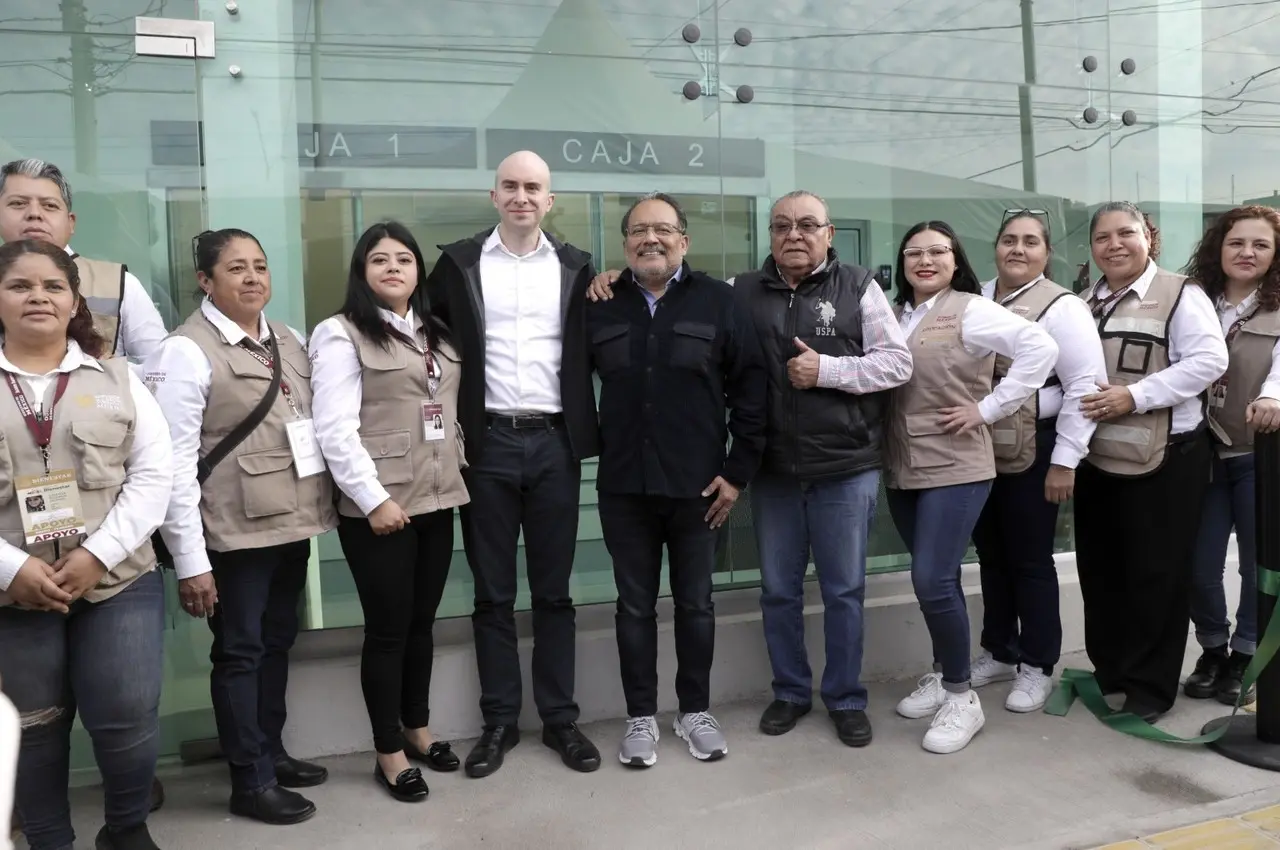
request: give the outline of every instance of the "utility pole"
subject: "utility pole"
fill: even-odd
[[[98,175],[98,138],[96,112],[94,41],[88,32],[84,0],[60,0],[63,32],[69,34],[71,51],[71,91],[73,114],[73,129],[76,159],[76,170],[83,174]]]
[[[1024,83],[1020,85],[1018,90],[1021,136],[1022,166],[1024,190],[1030,193],[1037,192],[1035,141],[1032,112],[1031,89],[1036,82],[1036,71],[1033,8],[1033,0],[1020,0],[1024,65]]]

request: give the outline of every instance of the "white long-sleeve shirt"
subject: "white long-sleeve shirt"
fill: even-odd
[[[138,361],[149,356],[156,350],[167,335],[163,321],[154,303],[139,279],[127,270],[124,276],[123,299],[119,308],[119,332],[113,354]],[[69,246],[64,250],[73,258],[77,253]]]
[[[117,500],[97,530],[87,536],[81,545],[101,561],[109,573],[146,542],[159,525],[170,497],[172,482],[172,452],[164,415],[156,401],[134,374],[130,371],[129,386],[136,413],[134,438],[125,462],[126,477]],[[103,370],[102,364],[85,354],[74,341],[69,341],[66,355],[58,368],[47,374],[37,375],[18,369],[0,353],[0,369],[14,374],[21,380],[29,400],[43,400],[50,384],[62,373],[69,373],[81,368]],[[14,577],[29,557],[26,551],[0,539],[0,590],[7,590]]]
[[[982,358],[994,353],[1009,357],[1012,361],[1008,373],[977,406],[986,424],[992,424],[1013,414],[1048,379],[1058,355],[1058,347],[1051,336],[1039,326],[984,298],[969,298],[961,319],[961,334],[965,350],[973,357]],[[908,337],[936,302],[938,294],[919,305],[905,304],[900,319],[901,330]]]
[[[860,356],[842,356],[820,355],[819,373],[817,383],[819,387],[836,389],[853,394],[865,394],[887,390],[905,384],[912,375],[912,358],[906,337],[894,315],[891,304],[878,283],[873,280],[866,288],[860,302],[864,354]]]
[[[1187,284],[1169,322],[1168,329],[1170,366],[1129,385],[1136,412],[1142,414],[1159,408],[1172,408],[1172,434],[1191,432],[1202,423],[1204,416],[1199,395],[1226,371],[1229,361],[1220,319],[1211,301],[1199,285]],[[1146,270],[1132,285],[1131,289],[1140,299],[1144,298],[1158,269],[1154,262],[1150,262]],[[1084,295],[1104,300],[1112,293],[1103,277]]]
[[[200,509],[201,489],[196,477],[205,412],[212,381],[212,366],[202,349],[192,340],[183,336],[169,336],[142,365],[144,380],[165,412],[173,447],[173,490],[161,535],[173,559],[178,579],[190,578],[212,571],[205,545]],[[205,298],[200,307],[202,312],[231,346],[247,339],[260,345],[266,343],[271,332],[265,316],[260,316],[258,337],[253,339]],[[290,328],[301,345],[306,346],[304,336]]]
[[[321,322],[313,331],[310,342],[312,404],[317,440],[335,483],[367,516],[390,497],[378,480],[376,465],[359,439],[360,413],[363,400],[362,368],[354,344],[345,328],[336,317]],[[410,309],[404,319],[387,310],[379,310],[383,320],[393,329],[416,341],[420,341],[421,321]]]
[[[1086,303],[1078,297],[1066,296],[1054,301],[1037,322],[1054,340],[1058,347],[1058,356],[1051,375],[1056,374],[1061,385],[1042,386],[1038,394],[1039,417],[1043,418],[1056,417],[1056,442],[1051,458],[1051,464],[1074,469],[1085,456],[1097,425],[1084,416],[1080,403],[1085,396],[1098,392],[1099,384],[1106,381],[1105,358],[1095,322]],[[1002,306],[1015,299],[1028,288],[1043,279],[1042,275],[999,301]],[[992,280],[983,285],[983,296],[995,300],[996,281]]]

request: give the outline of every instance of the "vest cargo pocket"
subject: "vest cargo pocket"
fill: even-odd
[[[237,460],[242,472],[241,479],[245,516],[252,519],[281,515],[294,512],[298,507],[297,478],[293,468],[292,455],[288,447],[239,455]]]
[[[952,435],[944,431],[940,424],[940,415],[936,413],[924,413],[922,414],[909,414],[904,417],[905,429],[907,435],[909,466],[914,469],[931,468],[953,465],[956,460]]]
[[[673,326],[674,335],[672,340],[671,363],[675,367],[692,369],[699,372],[706,372],[713,349],[713,345],[716,335],[716,327],[711,324],[691,322],[676,322]]]
[[[990,427],[994,458],[998,460],[1011,461],[1019,459],[1025,450],[1028,432],[1034,432],[1034,419],[1029,424],[1026,408],[1021,408],[1011,416],[998,421]]]
[[[122,485],[126,477],[125,466],[128,450],[126,439],[129,435],[129,427],[125,423],[106,420],[82,420],[71,422],[72,452],[77,462],[77,478],[80,486],[86,489],[103,489]]]
[[[413,480],[413,464],[410,452],[412,441],[410,431],[406,430],[369,433],[361,436],[362,443],[375,465],[379,483],[383,486],[408,483]]]

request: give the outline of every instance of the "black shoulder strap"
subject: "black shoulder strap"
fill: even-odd
[[[215,467],[255,430],[265,419],[279,393],[281,381],[281,362],[274,332],[269,335],[270,352],[272,363],[272,381],[260,402],[240,424],[212,449],[209,454],[199,460],[197,466],[197,483],[202,484],[208,479]]]
[[[113,353],[119,348],[121,340],[123,319],[126,279],[128,272],[127,264],[120,264],[120,275],[118,296],[116,312],[116,326],[114,338],[110,342],[110,347],[109,351]]]

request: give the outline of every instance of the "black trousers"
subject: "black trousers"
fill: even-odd
[[[1075,507],[1077,564],[1084,606],[1086,648],[1103,692],[1123,692],[1140,707],[1166,712],[1175,702],[1190,625],[1190,595],[1194,550],[1209,476],[1212,451],[1208,437],[1202,434],[1193,439],[1170,445],[1163,468],[1146,478],[1126,478],[1102,473],[1085,461],[1077,472]]]
[[[640,717],[656,715],[658,686],[657,670],[658,636],[656,606],[661,584],[663,545],[667,546],[671,590],[674,606],[674,633],[678,667],[675,685],[681,714],[708,710],[715,631],[712,591],[717,532],[711,529],[704,517],[713,499],[707,498],[675,499],[653,496],[600,493],[598,507],[604,540],[612,558],[617,591],[616,632],[622,681],[629,716]]]
[[[402,729],[417,729],[429,726],[429,701],[434,651],[433,627],[446,583],[453,551],[453,510],[447,509],[414,516],[402,530],[385,535],[374,535],[368,519],[341,517],[338,529],[341,545],[357,588],[364,619],[364,639],[361,662],[361,683],[377,753],[399,753],[405,745]]]
[[[208,621],[213,637],[211,652],[211,694],[221,748],[229,763],[233,790],[255,791],[276,785],[273,760],[284,753],[282,734],[287,715],[288,655],[299,630],[299,601],[306,580],[310,546],[305,540],[276,546],[223,552],[208,552],[220,601]]]
[[[514,612],[518,586],[518,542],[523,528],[527,577],[531,599],[534,642],[532,663],[533,695],[540,716],[545,726],[576,722],[579,711],[573,697],[575,676],[575,612],[569,588],[576,545],[580,496],[581,464],[574,458],[563,424],[516,428],[495,419],[487,428],[482,458],[464,473],[472,501],[461,510],[465,549],[475,582],[474,632],[481,689],[480,706],[486,727],[517,724],[522,703],[522,684]]]
[[[1059,607],[1059,588],[1053,551],[1059,506],[1044,499],[1044,485],[1057,436],[1051,419],[1036,433],[1036,458],[1031,467],[1021,473],[998,475],[972,535],[979,559],[984,612],[981,646],[997,660],[1007,664],[1026,664],[1051,674],[1061,655],[1062,631]]]

